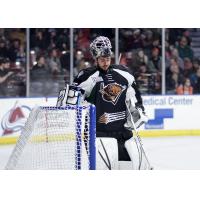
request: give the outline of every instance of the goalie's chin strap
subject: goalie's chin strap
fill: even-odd
[[[107,161],[105,159],[99,150],[98,150],[98,152],[103,161],[110,171],[111,170],[111,163],[110,163],[110,159],[109,159],[107,152],[104,145],[101,139],[100,139],[101,145],[102,145],[103,149],[104,150],[105,154],[106,155]],[[108,162],[107,162],[108,161]]]

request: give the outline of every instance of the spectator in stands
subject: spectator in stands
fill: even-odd
[[[152,49],[152,55],[148,64],[148,69],[151,75],[152,76],[148,76],[148,93],[153,94],[160,94],[161,90],[161,73],[162,63],[161,58],[159,54],[159,49],[156,47]]]
[[[47,41],[46,36],[42,30],[41,29],[37,29],[36,28],[35,33],[32,34],[31,39],[30,45],[32,49],[33,49],[37,52],[35,53],[40,53],[40,51],[42,51],[46,49],[47,49]]]
[[[17,51],[16,57],[16,61],[23,63],[25,66],[26,60],[26,56],[25,52],[24,47],[25,46],[21,45],[20,44],[19,51]]]
[[[131,49],[139,49],[143,48],[143,38],[141,36],[141,30],[139,29],[137,29],[133,31],[133,37],[132,42]]]
[[[8,53],[9,59],[12,61],[10,62],[15,62],[17,58],[18,53],[19,55],[21,43],[19,39],[14,39],[12,42],[11,46]]]
[[[19,66],[19,68],[12,68],[11,70],[10,61],[7,57],[3,62],[5,70],[7,70],[9,74],[10,72],[14,74],[8,78],[6,82],[6,87],[7,97],[14,97],[25,96],[26,92],[26,88],[25,81],[26,79],[24,69]]]
[[[126,28],[128,29],[119,29],[119,33],[120,35],[119,40],[119,44],[120,52],[129,52],[133,49],[131,49],[132,44],[132,40],[133,32],[131,28]]]
[[[200,94],[200,68],[198,68],[196,72],[196,76],[194,88],[194,93],[196,94]]]
[[[153,43],[152,42],[153,48],[158,48],[159,50],[160,51],[161,51],[161,47],[162,48],[160,43],[160,39],[157,35],[157,37],[155,37]]]
[[[145,37],[143,41],[143,46],[144,46],[143,48],[145,52],[145,53],[149,58],[151,57],[152,49],[156,48],[159,49],[159,52],[161,48],[160,43],[160,36],[159,38],[160,33],[158,34],[155,30],[154,32],[151,30],[146,30],[145,34],[144,32]]]
[[[183,83],[184,77],[182,73],[180,72],[182,72],[178,65],[177,60],[173,58],[172,60],[171,58],[171,63],[170,67],[166,69],[166,93],[169,94],[175,94],[176,92],[176,90],[177,86]]]
[[[193,51],[188,44],[188,41],[186,37],[184,36],[182,36],[177,47],[180,57],[183,59],[186,57],[191,59],[192,61],[193,57]]]
[[[31,81],[47,81],[49,79],[50,75],[50,71],[47,66],[46,64],[45,57],[43,55],[39,55],[36,60],[37,62],[37,64],[32,67],[34,68],[32,68],[30,73]]]
[[[136,72],[138,73],[135,73],[136,82],[138,83],[139,87],[141,93],[147,93],[148,87],[148,79],[150,75],[151,77],[151,75],[148,71],[147,66],[144,64],[140,66],[138,71]]]
[[[47,66],[48,64],[50,71],[51,69],[51,73],[55,75],[60,73],[61,71],[61,66],[60,59],[58,54],[58,50],[55,48],[54,48],[50,50],[50,55],[47,59]]]
[[[9,72],[8,65],[5,63],[7,63],[7,59],[1,58],[0,59],[0,97],[6,97],[7,95],[7,88],[8,80],[14,72],[10,71]]]
[[[11,44],[11,46],[8,51],[8,56],[11,62],[15,62],[16,60],[20,61],[24,61],[25,59],[25,53],[22,43],[21,45],[21,41],[18,39],[14,39]]]
[[[14,40],[16,39],[20,41],[21,44],[24,44],[26,41],[26,34],[25,29],[19,28],[13,28],[15,29],[11,29],[9,32],[8,36],[9,40],[13,41]]]
[[[0,39],[0,57],[3,58],[8,57],[8,49],[6,47],[6,41],[2,39]]]
[[[186,95],[190,94],[191,96],[193,93],[193,87],[191,85],[190,79],[189,78],[185,78],[184,83],[185,84],[180,84],[176,89],[176,94],[183,95],[183,94]]]
[[[147,30],[147,32],[146,30],[142,36],[144,38],[143,41],[143,46],[145,50],[147,50],[151,51],[151,50],[153,47],[153,32],[151,30]]]
[[[130,69],[133,75],[135,75],[135,73],[137,73],[140,67],[140,66],[145,65],[149,64],[148,63],[148,58],[144,53],[143,49],[138,49],[136,53],[133,53],[132,64],[131,62]]]
[[[184,58],[184,69],[183,73],[185,77],[189,77],[194,71],[193,66],[193,64],[189,58]]]
[[[190,46],[192,41],[191,40],[190,35],[190,31],[187,29],[185,29],[182,34],[183,36],[187,38],[188,44]]]
[[[196,59],[193,59],[193,68],[195,72],[200,68],[200,60],[198,58],[194,58]]]
[[[194,71],[192,74],[190,74],[189,78],[191,82],[191,86],[192,85],[194,89],[194,93],[196,93],[196,85],[198,80],[199,74],[200,70],[199,72],[200,67],[200,65],[197,69],[195,66]]]
[[[33,66],[33,67],[30,72],[31,84],[31,89],[30,87],[31,95],[32,96],[47,96],[56,94],[59,90],[59,85],[57,82],[53,81],[53,77],[52,76],[51,71],[46,64],[45,56],[41,55],[37,57],[37,64]]]
[[[70,73],[70,54],[69,50],[65,50],[67,51],[62,51],[61,57],[60,58],[61,68],[63,72],[65,75],[69,75]]]
[[[69,36],[69,29],[64,29],[60,32],[61,33],[57,35],[57,42],[56,40],[57,44],[56,45],[59,50],[62,51],[66,51],[68,50]]]
[[[161,67],[162,69],[161,64],[162,64],[161,62],[161,58],[159,54],[159,49],[157,48],[153,48],[152,50],[152,54],[150,59],[149,62],[148,67],[149,65],[149,71],[152,72],[161,72]]]
[[[57,40],[57,32],[55,28],[52,28],[48,29],[49,34],[48,37],[48,48],[51,49],[56,48]]]
[[[175,58],[176,59],[179,66],[183,71],[184,68],[184,64],[183,59],[179,56],[179,52],[178,52],[177,48],[173,48],[171,51],[171,58]]]
[[[51,75],[50,71],[46,65],[45,57],[42,55],[41,55],[36,58],[37,64],[33,66],[33,67],[30,72],[31,88],[30,87],[31,95],[36,96],[41,96],[47,92],[46,83],[49,82],[50,77]]]
[[[89,43],[90,45],[89,41],[90,37],[90,29],[82,29],[78,32],[77,39],[77,48],[80,48],[85,51],[85,50],[89,48]]]
[[[186,30],[182,28],[168,28],[170,29],[166,29],[166,33],[168,37],[168,41],[170,45],[178,45],[177,40],[178,42],[178,39],[182,36],[184,31]]]

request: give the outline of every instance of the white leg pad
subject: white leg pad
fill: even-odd
[[[138,143],[136,142],[135,138],[131,137],[133,138],[131,138],[125,142],[125,147],[129,155],[132,162],[132,167],[134,168],[131,168],[137,170],[139,169],[141,160],[140,159],[140,147]]]
[[[119,166],[118,161],[118,147],[117,140],[114,138],[107,138],[101,137],[103,138],[98,137],[97,139],[96,137],[96,169],[99,170],[107,170],[109,169],[108,166],[107,166],[108,164],[111,168],[111,170],[118,170]],[[105,151],[104,149],[105,147]],[[107,156],[106,154],[107,152]],[[102,158],[103,156],[103,160]],[[107,165],[106,164],[107,162]]]

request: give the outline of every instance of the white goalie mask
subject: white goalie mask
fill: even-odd
[[[108,57],[112,55],[112,51],[111,50],[112,46],[110,41],[107,37],[101,36],[97,37],[90,45],[90,51],[93,57],[96,58],[101,57],[99,56]]]

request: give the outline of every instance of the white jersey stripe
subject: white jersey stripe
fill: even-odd
[[[133,76],[134,75],[132,75],[128,72],[118,69],[112,69],[115,71],[125,78],[128,82],[129,86],[131,86],[134,81],[135,83],[135,80]]]
[[[99,71],[96,71],[95,73],[90,76],[89,77],[88,79],[83,82],[79,85],[78,86],[82,88],[84,91],[85,89],[85,93],[86,97],[89,97],[91,93],[92,90],[96,84],[98,76],[99,76]]]

